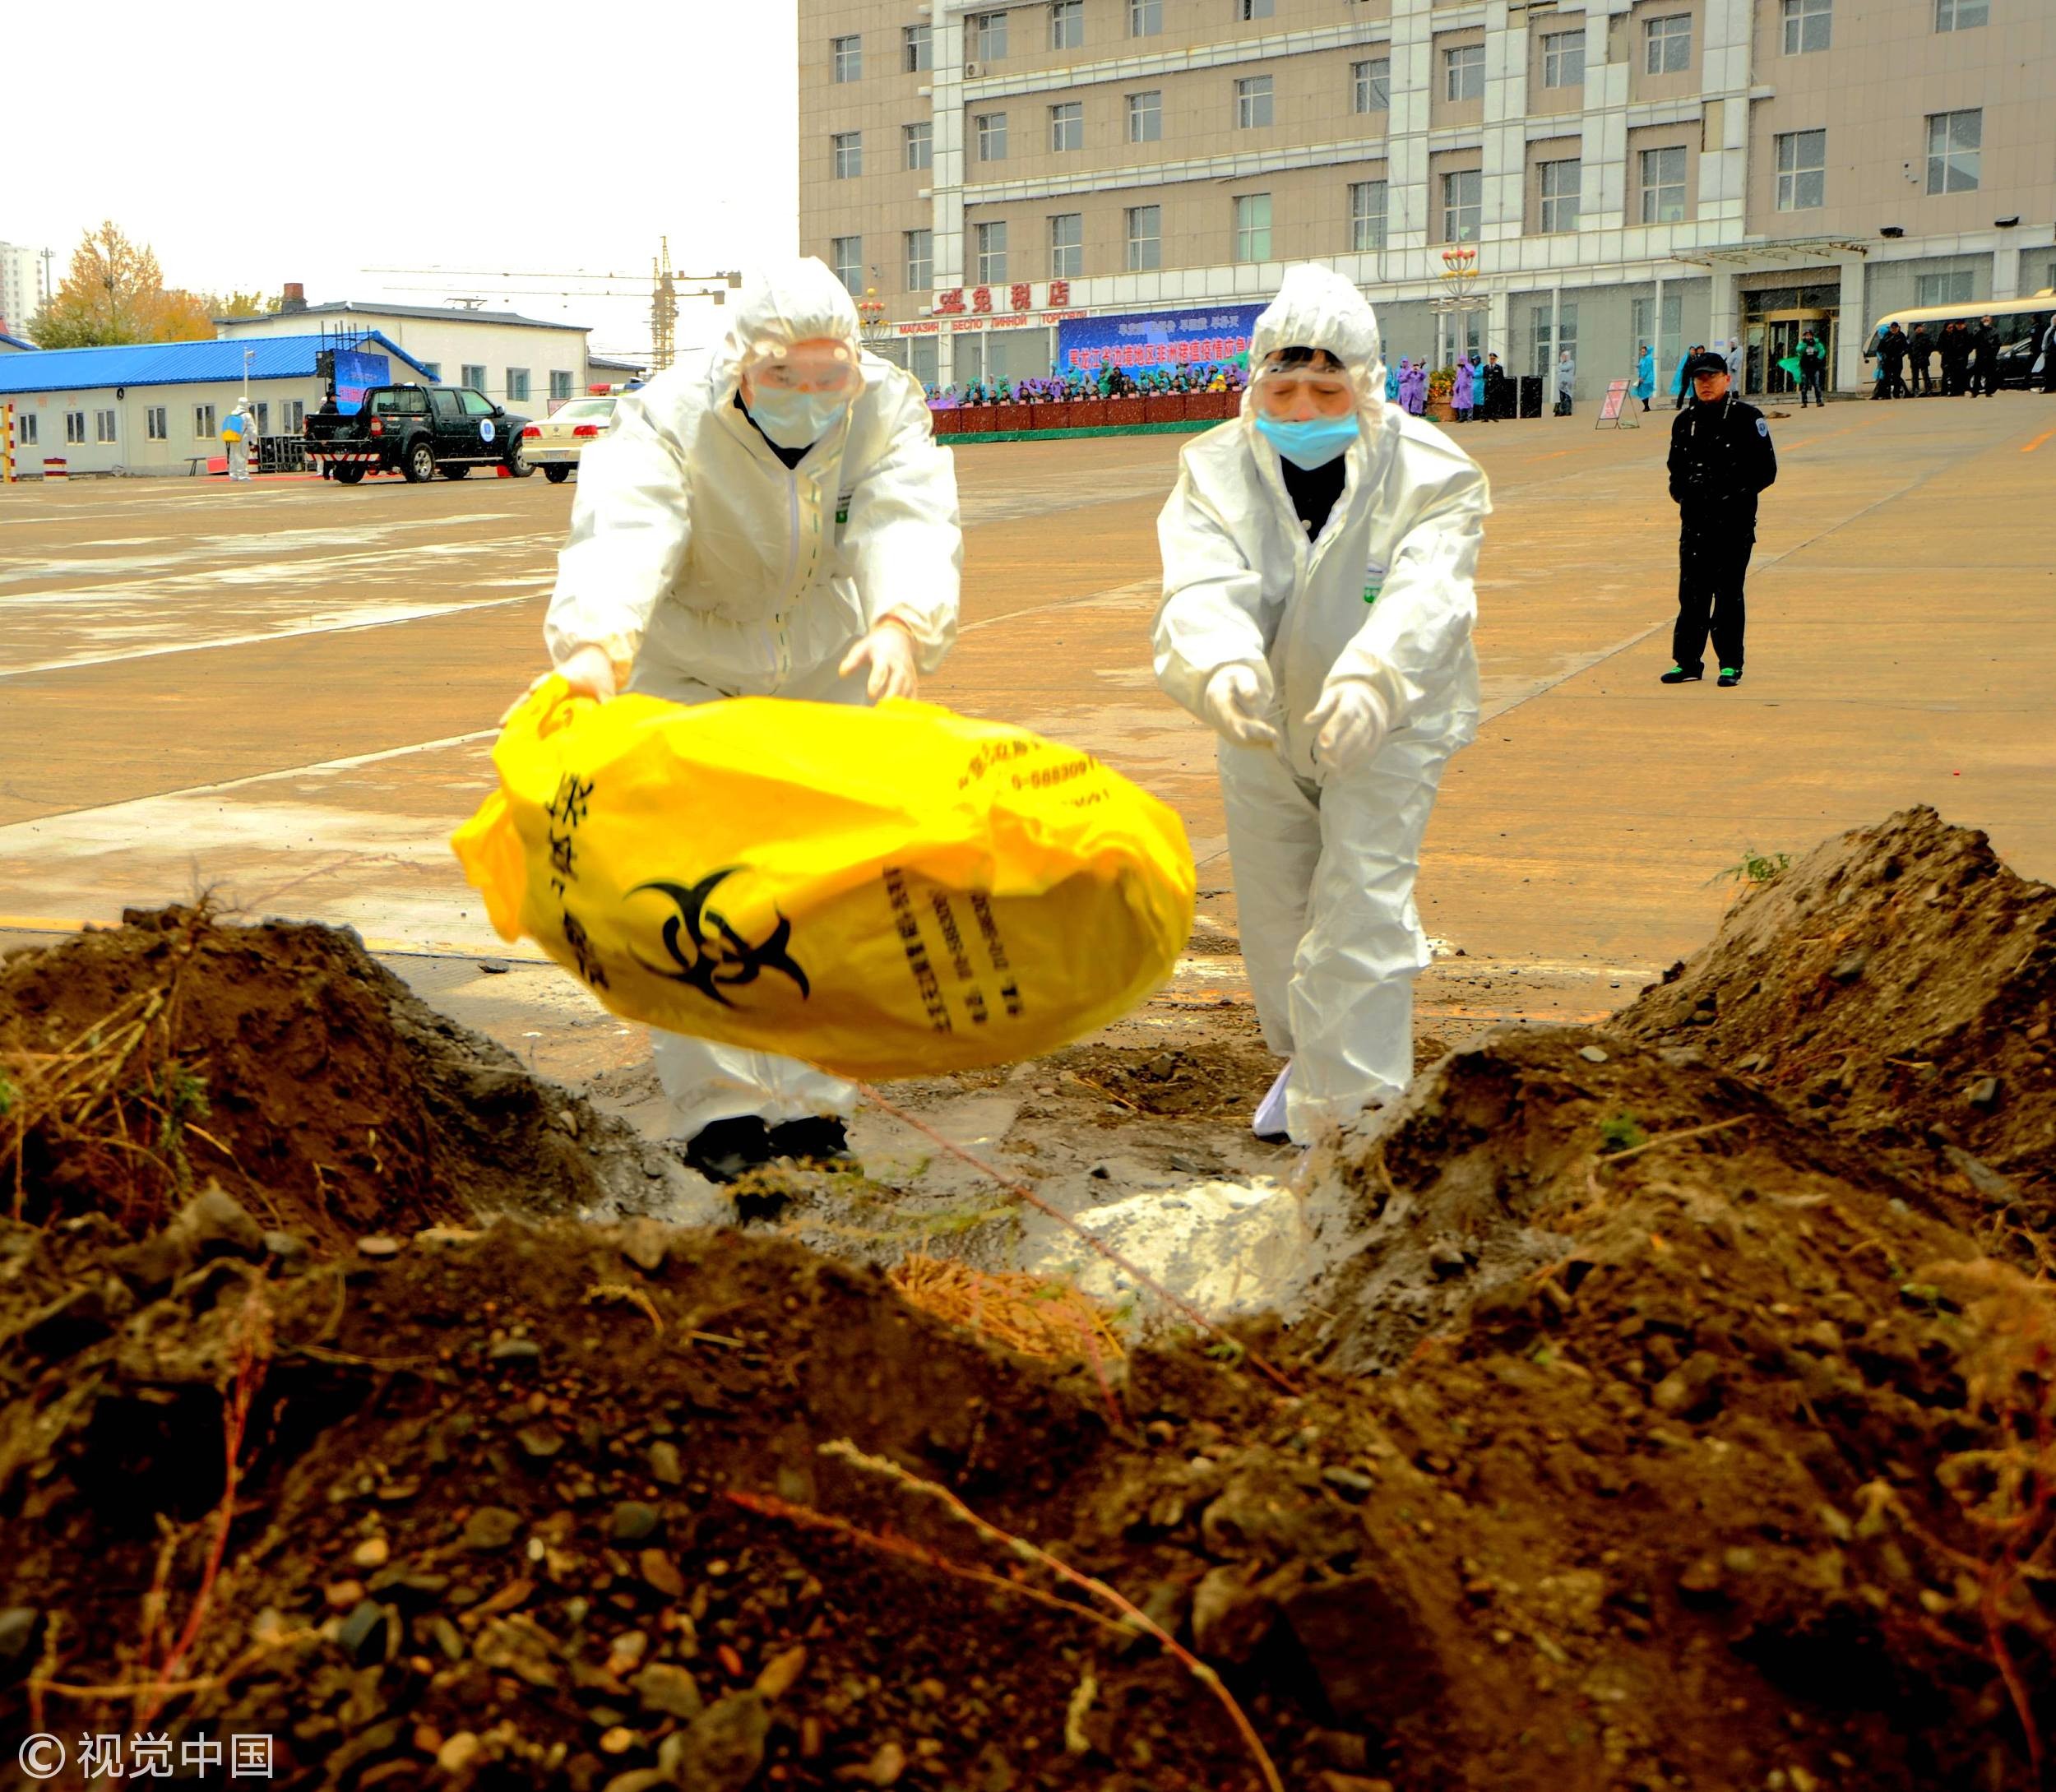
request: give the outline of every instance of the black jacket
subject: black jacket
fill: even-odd
[[[1674,416],[1668,464],[1669,492],[1687,526],[1726,526],[1753,533],[1758,493],[1775,482],[1777,462],[1767,427],[1759,410],[1731,394],[1710,405],[1692,399]]]

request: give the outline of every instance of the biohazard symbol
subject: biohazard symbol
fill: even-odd
[[[653,975],[685,984],[723,1007],[734,1007],[721,990],[752,983],[766,970],[779,971],[791,979],[804,999],[812,993],[808,976],[788,952],[792,930],[790,919],[780,915],[776,927],[762,945],[751,945],[720,915],[706,905],[718,886],[743,868],[734,867],[716,872],[690,887],[664,882],[646,882],[630,893],[658,891],[676,905],[678,913],[665,920],[662,930],[663,946],[678,968],[667,970],[644,964]]]

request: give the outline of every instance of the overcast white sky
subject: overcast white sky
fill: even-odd
[[[646,290],[627,300],[553,295],[577,280],[484,280],[363,271],[374,267],[646,273],[664,234],[679,271],[706,272],[793,252],[797,240],[795,0],[421,1],[376,8],[285,5],[206,11],[116,0],[100,8],[12,8],[0,45],[16,106],[43,113],[0,182],[0,239],[55,250],[59,276],[82,232],[107,216],[157,251],[168,285],[223,292],[304,283],[310,302],[380,296],[434,306],[464,293],[507,292],[504,308],[594,326],[595,349],[640,350],[648,343]],[[681,348],[718,337],[725,312],[689,300],[680,306]]]

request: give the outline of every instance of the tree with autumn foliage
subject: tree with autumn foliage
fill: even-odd
[[[166,288],[157,258],[149,245],[132,243],[111,219],[84,235],[58,289],[30,321],[28,333],[39,347],[47,349],[212,339],[215,317],[262,315],[278,307],[257,294],[233,293],[225,299],[214,294]]]

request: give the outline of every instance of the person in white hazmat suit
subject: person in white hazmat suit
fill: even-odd
[[[1479,706],[1473,577],[1489,498],[1486,476],[1438,428],[1387,402],[1376,318],[1356,287],[1324,266],[1296,265],[1254,326],[1241,415],[1189,442],[1159,528],[1165,583],[1155,628],[1155,669],[1165,692],[1215,729],[1243,954],[1266,1044],[1288,1063],[1255,1117],[1259,1136],[1302,1143],[1397,1096],[1412,1077],[1412,982],[1430,958],[1413,898],[1419,846],[1447,760],[1475,735]]]
[[[689,705],[748,694],[857,705],[915,694],[919,673],[935,669],[954,641],[962,545],[952,454],[936,442],[922,391],[909,373],[862,350],[852,296],[822,262],[811,257],[768,268],[746,286],[723,345],[620,399],[609,431],[586,449],[544,633],[553,665],[576,688],[604,701],[622,687]],[[843,1122],[855,1104],[853,1085],[785,1057],[664,1033],[654,1049],[673,1132],[697,1168],[720,1180],[779,1155],[831,1160],[847,1154]]]

